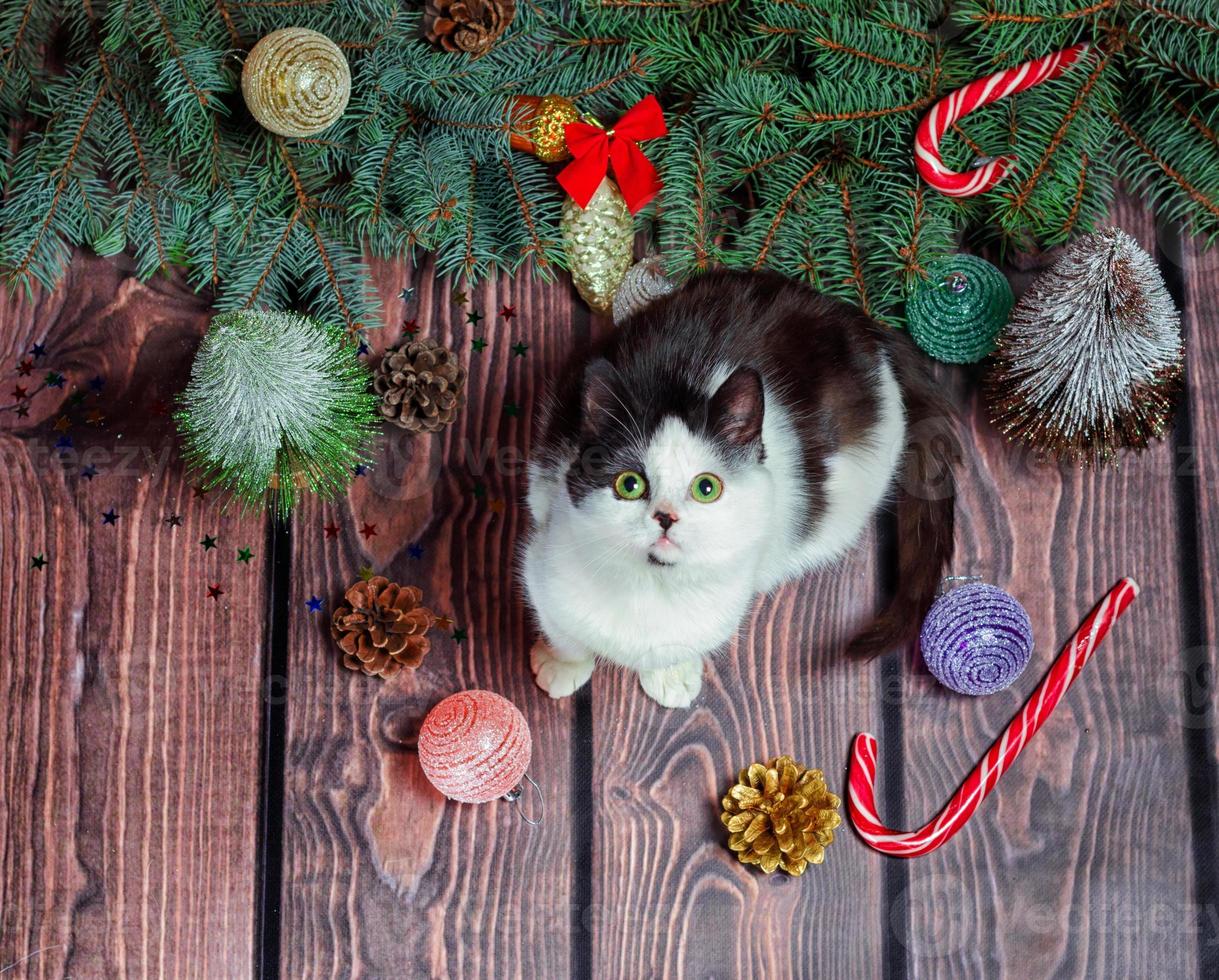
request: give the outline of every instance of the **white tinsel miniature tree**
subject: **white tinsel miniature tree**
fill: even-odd
[[[1022,297],[1001,337],[987,384],[993,422],[1011,438],[1060,459],[1092,465],[1111,462],[1122,448],[1145,449],[1151,439],[1162,437],[1170,424],[1182,371],[1183,348],[1179,316],[1154,260],[1126,232],[1112,228],[1074,241]]]
[[[366,451],[377,426],[375,396],[369,391],[370,373],[357,358],[355,344],[339,329],[290,313],[243,311],[216,315],[198,350],[176,419],[185,442],[185,461],[201,472],[205,487],[224,486],[249,504],[265,503],[284,517],[306,489],[323,494],[339,492],[351,482],[354,466],[367,462]]]

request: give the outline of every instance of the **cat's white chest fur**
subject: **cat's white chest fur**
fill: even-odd
[[[666,706],[687,706],[700,689],[703,658],[728,644],[756,596],[842,555],[858,538],[889,489],[906,435],[901,392],[888,363],[880,362],[875,379],[878,411],[871,433],[826,460],[825,509],[813,529],[800,526],[807,495],[796,428],[780,400],[768,391],[761,439],[766,451],[761,463],[724,490],[722,501],[706,504],[691,503],[687,486],[696,473],[717,469],[712,449],[674,420],[661,428],[643,454],[651,485],[649,501],[626,502],[603,493],[575,504],[558,467],[530,467],[529,507],[536,523],[523,553],[524,583],[544,637],[532,654],[537,681],[554,696],[565,696],[589,678],[597,657],[639,672],[646,692]],[[672,509],[682,561],[671,567],[650,563],[644,554],[655,531],[651,510]],[[727,367],[713,373],[712,390],[730,373]]]

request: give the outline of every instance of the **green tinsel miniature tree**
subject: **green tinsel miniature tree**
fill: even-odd
[[[1115,175],[1145,187],[1162,211],[1210,239],[1219,229],[1219,12],[1209,0],[623,0],[518,3],[514,23],[482,58],[434,50],[421,36],[422,3],[382,0],[67,2],[28,0],[0,6],[0,110],[6,121],[0,214],[0,262],[17,281],[57,281],[74,245],[135,253],[141,275],[178,264],[224,308],[303,306],[325,321],[355,328],[376,323],[379,311],[368,284],[365,256],[433,251],[438,271],[473,277],[531,262],[544,274],[563,263],[555,169],[509,147],[513,96],[558,93],[609,123],[646,93],[659,95],[672,135],[646,144],[667,186],[637,221],[660,237],[669,270],[682,273],[721,263],[779,268],[896,323],[905,287],[968,228],[1018,243],[1057,243],[1091,227],[1109,204]],[[307,140],[276,137],[256,127],[237,92],[241,58],[262,35],[288,25],[314,28],[339,43],[353,70],[352,99],[339,123]],[[960,83],[1084,39],[1098,50],[1062,77],[963,118],[944,141],[946,163],[963,170],[979,155],[1017,154],[1016,170],[980,198],[953,202],[920,183],[912,166],[911,141],[919,117]]]
[[[343,491],[352,481],[354,467],[369,460],[365,452],[378,429],[376,398],[370,391],[370,375],[343,330],[289,313],[233,312],[216,315],[198,350],[176,419],[185,444],[184,459],[200,472],[204,487],[227,488],[247,504],[264,504],[285,517],[306,489],[327,496]]]

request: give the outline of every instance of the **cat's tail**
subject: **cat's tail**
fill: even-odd
[[[924,617],[934,599],[954,550],[955,471],[962,458],[952,407],[932,386],[912,349],[900,341],[892,345],[896,373],[902,389],[907,417],[906,449],[896,476],[898,494],[896,507],[898,576],[894,595],[879,616],[847,645],[848,655],[867,659],[908,645],[917,637]]]

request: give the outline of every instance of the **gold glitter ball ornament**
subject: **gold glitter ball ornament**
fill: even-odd
[[[730,832],[728,845],[742,863],[758,865],[767,875],[779,868],[793,876],[802,875],[808,865],[823,863],[826,848],[833,842],[833,830],[841,824],[840,799],[828,791],[821,770],[805,768],[788,756],[780,756],[767,764],[755,763],[740,772],[737,782],[722,800],[721,820]]]
[[[342,52],[330,39],[315,31],[293,27],[273,31],[257,42],[245,60],[241,80],[243,98],[255,120],[269,131],[286,137],[307,137],[327,129],[341,117],[349,101],[351,86],[350,68]]]
[[[518,96],[513,99],[511,109],[512,123],[511,146],[515,149],[533,154],[546,163],[558,162],[570,156],[565,135],[565,125],[582,119],[581,114],[572,101],[561,96],[552,94],[543,97],[531,96]]]
[[[634,222],[621,192],[612,179],[604,178],[583,210],[570,196],[564,203],[560,223],[563,242],[573,282],[581,296],[594,311],[605,313],[612,308],[615,293],[631,265],[633,256]]]

